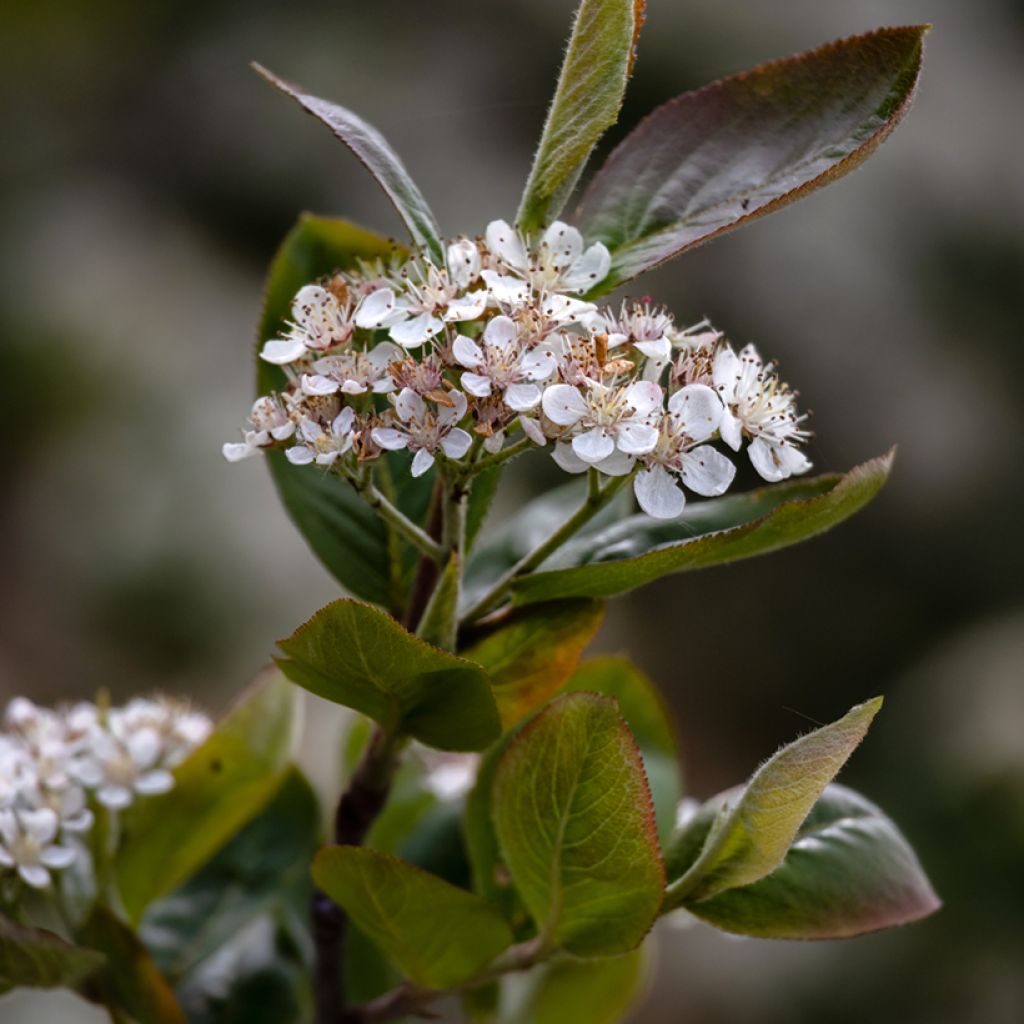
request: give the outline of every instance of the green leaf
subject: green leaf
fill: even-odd
[[[679,750],[669,712],[656,686],[625,657],[606,656],[587,660],[564,686],[563,692],[591,692],[614,698],[641,751],[656,813],[659,837],[664,841],[671,835],[675,826],[676,808],[683,794],[683,784]]]
[[[347,482],[332,474],[307,467],[293,467],[280,451],[267,451],[268,466],[284,506],[311,549],[328,570],[353,594],[379,604],[399,609],[417,560],[414,552],[406,551],[397,588],[393,578],[388,529]],[[291,316],[291,301],[302,285],[338,270],[352,267],[359,259],[376,259],[397,250],[391,241],[344,221],[305,214],[286,237],[271,264],[266,283],[264,304],[258,332],[257,353],[266,340],[279,336]],[[433,485],[433,472],[415,481],[408,471],[408,453],[396,453],[385,460],[394,488],[381,481],[394,503],[415,522],[422,522]],[[287,382],[282,368],[257,358],[257,385],[260,395],[282,389]]]
[[[328,127],[356,156],[376,180],[395,207],[417,245],[425,248],[437,266],[444,266],[444,252],[440,230],[424,198],[401,161],[378,130],[344,107],[305,93],[301,88],[286,82],[255,62],[253,68],[271,84],[293,99],[309,113]]]
[[[494,786],[494,822],[504,860],[516,885],[546,941],[579,956],[610,956],[633,949],[641,942],[658,913],[663,895],[664,877],[653,808],[638,748],[612,700],[579,692],[557,699],[525,726],[509,745],[497,769]]]
[[[777,485],[754,493],[702,502],[681,519],[666,524],[639,515],[605,532],[590,535],[566,551],[547,569],[522,577],[512,588],[515,604],[579,597],[608,597],[629,591],[668,574],[713,566],[772,552],[821,534],[858,511],[874,497],[889,476],[893,456],[893,452],[858,466],[841,477],[831,476]],[[695,535],[701,528],[713,531]]]
[[[298,726],[297,691],[278,673],[272,670],[262,674],[218,724],[211,737],[174,770],[175,787],[168,793],[139,800],[124,814],[122,843],[114,869],[125,909],[131,921],[138,921],[148,904],[174,890],[208,862],[243,825],[265,806],[278,788],[290,758]]]
[[[813,731],[781,749],[756,772],[731,807],[723,806],[708,832],[698,856],[681,877],[670,881],[666,909],[708,898],[726,890],[751,884],[767,876],[781,863],[811,809],[861,741],[882,704],[880,696],[855,707],[836,722]]]
[[[106,908],[97,907],[81,929],[80,939],[89,946],[102,952],[107,960],[105,968],[85,983],[82,992],[89,999],[123,1014],[138,1024],[185,1024],[185,1015],[170,988],[139,938]]]
[[[396,729],[440,750],[484,750],[500,733],[498,713],[482,668],[430,645],[411,635],[386,613],[358,601],[340,599],[324,607],[290,637],[278,643],[287,657],[276,660],[289,679],[326,699],[358,710],[390,729]]]
[[[104,966],[105,958],[101,952],[72,945],[52,932],[19,924],[0,914],[0,990],[21,987],[43,988],[74,987]]]
[[[529,998],[525,1012],[516,1019],[517,1024],[616,1024],[624,1018],[636,1000],[645,980],[644,957],[642,948],[621,956],[592,961],[566,959],[555,962],[547,968]]]
[[[492,688],[504,728],[508,728],[547,702],[576,669],[583,652],[595,634],[603,617],[603,602],[591,600],[575,600],[534,606],[515,610],[503,616],[496,626],[464,653],[466,657],[482,666],[490,674]]]
[[[460,889],[418,868],[377,851],[349,846],[334,846],[320,851],[313,865],[313,879],[387,955],[406,977],[423,988],[447,988],[472,980],[513,941],[511,933],[502,917],[479,897]]]
[[[586,237],[602,240],[613,252],[612,272],[599,288],[605,292],[698,244],[788,204],[850,172],[878,148],[908,111],[920,70],[925,25],[884,29],[832,43],[722,80],[669,101],[644,119],[613,152],[585,192],[576,220]]]
[[[544,226],[557,218],[569,197],[593,148],[606,130],[616,122],[634,62],[637,38],[643,23],[646,0],[581,0],[557,86],[517,215],[517,223],[528,232]]]
[[[911,847],[895,825],[877,806],[845,786],[828,785],[797,833],[796,838],[780,864],[768,876],[749,885],[724,891],[710,898],[683,904],[695,915],[723,930],[762,938],[803,939],[843,938],[915,921],[934,912],[941,905]]]
[[[439,578],[419,624],[416,635],[425,642],[449,651],[455,648],[458,619],[457,612],[461,582],[460,563],[457,553],[452,552]]]
[[[505,468],[499,464],[483,471],[473,480],[467,507],[465,531],[465,551],[471,552],[495,497]]]

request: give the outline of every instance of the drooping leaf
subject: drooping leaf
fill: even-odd
[[[391,729],[398,729],[428,745],[447,750],[482,750],[499,735],[500,725],[497,710],[482,668],[430,645],[411,635],[386,613],[358,601],[340,599],[324,607],[290,637],[278,642],[286,657],[277,659],[284,673],[296,683],[326,699],[356,709]]]
[[[71,944],[52,932],[17,923],[0,914],[0,990],[22,987],[43,988],[74,987],[104,966],[105,956],[100,951]]]
[[[531,994],[524,1012],[516,1018],[515,1024],[619,1024],[636,1000],[644,981],[644,954],[641,948],[620,956],[591,961],[568,959],[559,960],[547,967]]]
[[[276,671],[270,670],[260,677],[221,720],[208,740],[174,770],[175,787],[167,793],[137,801],[123,816],[123,840],[114,869],[124,907],[130,919],[137,922],[148,905],[188,880],[222,848],[226,842],[270,800],[282,781],[282,775],[290,759],[298,726],[298,694],[294,687]]]
[[[424,247],[437,266],[444,265],[444,252],[440,230],[425,200],[400,159],[377,129],[346,108],[305,93],[301,88],[286,82],[258,64],[253,64],[255,70],[279,90],[292,98],[309,113],[328,127],[356,156],[376,180],[395,207],[417,245]]]
[[[577,666],[584,650],[595,634],[603,617],[603,602],[591,600],[573,600],[536,605],[509,613],[491,630],[464,653],[466,657],[482,666],[488,673],[503,725],[506,729],[546,702],[570,676]]]
[[[613,252],[612,272],[600,288],[605,292],[691,247],[792,202],[857,168],[887,138],[909,108],[920,69],[925,25],[884,29],[832,43],[787,59],[775,61],[680,96],[655,110],[617,147],[585,192],[576,220],[587,238],[601,239]]]
[[[471,980],[512,942],[512,935],[502,916],[479,897],[460,889],[420,869],[376,850],[347,846],[326,847],[317,856],[313,866],[313,879],[379,946],[408,979],[423,987],[444,988]]]
[[[564,207],[594,146],[607,129],[616,122],[634,62],[637,39],[644,20],[646,0],[582,0],[579,6],[558,83],[520,205],[517,222],[524,230],[532,231],[553,221]]]
[[[670,879],[666,909],[707,899],[724,891],[751,884],[770,874],[782,861],[813,806],[863,738],[883,702],[880,697],[852,708],[842,719],[807,734],[781,749],[759,768],[731,806],[723,806],[708,831],[698,856],[679,878]]]
[[[591,534],[536,573],[523,576],[513,587],[513,599],[516,604],[581,597],[609,597],[632,590],[667,574],[713,566],[772,552],[821,534],[856,512],[875,496],[887,479],[893,459],[893,452],[860,465],[841,477],[832,476],[777,485],[748,496],[726,497],[704,502],[679,520],[664,524],[639,515],[602,533]],[[559,568],[571,559],[576,563]],[[713,532],[695,533],[706,528]]]
[[[768,876],[747,886],[729,889],[704,900],[688,901],[683,905],[695,915],[723,930],[765,938],[796,939],[843,938],[915,921],[935,911],[941,905],[911,847],[894,823],[875,805],[849,788],[834,784],[827,787],[800,828],[784,859]]]
[[[185,1024],[186,1018],[172,991],[137,935],[107,909],[98,906],[81,929],[80,941],[102,952],[106,958],[106,967],[85,982],[81,992],[91,1000],[105,1006],[139,1024]]]
[[[684,792],[679,750],[669,712],[656,686],[625,657],[605,656],[586,660],[565,685],[562,692],[591,692],[614,698],[640,749],[657,817],[659,837],[664,841],[670,836],[675,825],[676,808]]]
[[[522,728],[509,745],[497,768],[493,794],[496,832],[504,860],[518,890],[547,941],[579,956],[611,956],[635,948],[647,933],[662,903],[664,877],[653,808],[639,751],[613,700],[578,692],[557,699]]]
[[[396,582],[391,554],[397,540],[347,482],[332,474],[309,467],[294,467],[279,450],[267,452],[268,466],[284,506],[316,556],[350,593],[399,611],[417,560],[416,553],[407,550],[399,567],[399,578]],[[346,221],[305,214],[283,241],[268,271],[263,309],[258,332],[257,353],[265,341],[280,335],[291,316],[291,301],[301,286],[339,269],[351,268],[359,259],[375,259],[396,250],[394,243]],[[434,472],[414,479],[408,471],[409,453],[391,453],[386,459],[387,479],[380,482],[390,498],[409,518],[422,523],[433,485]],[[282,368],[257,358],[257,387],[260,395],[282,389],[287,381]]]

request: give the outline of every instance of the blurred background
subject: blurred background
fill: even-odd
[[[677,93],[736,70],[882,24],[933,21],[920,97],[906,123],[864,169],[793,207],[678,259],[639,286],[688,321],[707,315],[734,338],[777,358],[814,413],[811,455],[820,469],[844,469],[899,443],[894,478],[875,504],[826,538],[758,561],[665,580],[614,604],[597,646],[630,652],[667,693],[682,742],[690,791],[700,799],[742,779],[783,741],[880,691],[887,707],[843,778],[883,805],[904,827],[947,905],[941,914],[913,928],[831,945],[730,940],[702,926],[662,930],[649,997],[634,1020],[699,1024],[890,1021],[1001,1024],[1024,1020],[1024,552],[1018,537],[1024,506],[1020,435],[1024,424],[1024,233],[1024,4],[1019,0],[786,0],[652,0],[622,125]],[[346,216],[389,234],[402,226],[342,145],[247,69],[251,59],[357,110],[385,132],[423,188],[447,234],[479,232],[494,217],[512,218],[560,61],[573,0],[237,3],[6,0],[0,13],[0,393],[4,439],[0,452],[0,697],[23,693],[40,701],[157,689],[187,692],[216,709],[266,661],[274,642],[338,592],[291,527],[259,462],[228,467],[219,446],[236,435],[253,393],[252,339],[265,264],[301,209]],[[63,1002],[2,999],[0,1022],[73,1020]],[[505,508],[547,472],[540,455],[511,478]]]

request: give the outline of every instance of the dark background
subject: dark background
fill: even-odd
[[[845,776],[900,820],[947,904],[940,916],[908,929],[831,945],[729,940],[701,926],[660,934],[653,990],[638,1022],[1016,1022],[1024,1019],[1024,631],[1021,450],[1022,382],[1024,8],[1019,0],[786,0],[653,0],[622,125],[678,92],[761,61],[882,24],[934,21],[919,99],[905,124],[865,169],[794,207],[683,257],[639,285],[689,322],[704,316],[778,360],[814,414],[810,454],[820,469],[844,469],[899,443],[894,479],[872,506],[826,538],[759,561],[665,580],[614,605],[599,646],[630,651],[669,695],[693,793],[702,798],[743,778],[780,743],[879,691],[889,700]],[[0,395],[4,442],[0,448],[0,690],[45,700],[166,688],[218,707],[265,662],[273,642],[337,592],[285,519],[261,465],[227,466],[219,444],[234,437],[251,399],[251,340],[265,264],[300,209],[347,216],[390,234],[401,227],[371,181],[338,143],[247,69],[250,58],[354,108],[382,129],[407,162],[447,233],[478,233],[491,218],[512,217],[555,77],[571,13],[571,0],[286,3],[7,1],[0,12]],[[1,1021],[73,1019],[55,1003],[14,996],[0,1002]],[[523,489],[542,471],[535,461],[517,474]]]

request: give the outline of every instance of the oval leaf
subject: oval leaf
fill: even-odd
[[[522,577],[512,588],[515,604],[575,597],[608,597],[629,591],[667,574],[713,566],[771,552],[819,535],[855,513],[876,495],[890,474],[893,452],[863,464],[841,477],[831,476],[766,488],[750,496],[729,497],[701,503],[693,514],[671,523],[660,523],[643,516],[634,517],[604,533],[594,534],[565,552],[554,565],[576,558],[577,565],[566,568],[552,568]],[[694,537],[702,522],[713,531]],[[772,510],[754,519],[748,518],[768,505]]]
[[[634,62],[637,39],[644,20],[646,0],[581,0],[557,86],[520,205],[517,222],[526,232],[541,228],[556,218],[566,203],[592,150],[605,131],[616,122]]]
[[[576,669],[583,652],[594,636],[603,618],[604,603],[591,600],[574,600],[538,605],[516,610],[502,617],[494,629],[467,650],[465,656],[483,667],[489,673],[492,688],[504,728],[508,728],[547,702]]]
[[[284,81],[255,62],[253,68],[277,89],[294,99],[305,110],[324,124],[352,151],[376,180],[395,207],[417,245],[423,247],[438,266],[444,265],[444,252],[440,230],[424,198],[401,161],[378,130],[347,109],[306,93],[299,87]]]
[[[123,840],[116,862],[116,877],[125,909],[131,921],[137,921],[148,904],[178,887],[204,865],[275,794],[290,759],[299,723],[296,689],[276,671],[268,671],[249,688],[216,727],[210,738],[174,770],[175,787],[166,794],[138,800],[123,816]]]
[[[0,914],[0,991],[18,987],[48,988],[73,987],[103,967],[106,959],[102,952],[73,945],[48,930],[34,928],[15,922]]]
[[[857,168],[888,136],[908,110],[920,71],[925,25],[884,29],[832,43],[803,54],[764,65],[681,96],[654,110],[613,152],[584,195],[576,221],[585,235],[605,242],[613,253],[612,272],[600,287],[604,292],[693,246],[783,206]]]
[[[579,692],[558,699],[525,726],[510,744],[497,768],[494,789],[494,822],[505,864],[546,941],[579,956],[610,956],[633,949],[642,941],[658,913],[663,896],[664,870],[658,845],[654,813],[640,753],[613,700]]]
[[[438,749],[469,751],[485,749],[500,733],[500,721],[485,673],[479,666],[427,644],[411,634],[385,612],[357,601],[342,598],[324,607],[290,637],[277,643],[286,656],[276,661],[290,680],[326,699],[360,711],[390,729],[398,730]]]
[[[896,826],[877,806],[845,786],[829,785],[815,805],[781,863],[768,876],[752,884],[719,893],[709,899],[683,904],[695,915],[722,930],[764,938],[791,939],[843,938],[915,921],[934,912],[941,904],[910,846]]]
[[[624,955],[593,961],[562,959],[549,966],[531,993],[525,1012],[515,1018],[516,1024],[616,1024],[622,1020],[638,998],[645,979],[643,949],[638,949]]]
[[[424,988],[447,988],[472,980],[512,942],[512,935],[502,916],[479,897],[458,888],[418,868],[383,853],[359,847],[337,846],[323,849],[314,860],[313,877],[316,885],[333,899],[411,981]]]
[[[751,884],[768,875],[782,862],[800,828],[820,796],[861,741],[883,702],[879,697],[851,709],[843,718],[804,736],[780,750],[756,772],[730,808],[724,804],[707,833],[699,855],[681,877],[670,883],[666,909],[711,897],[723,891]]]

